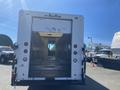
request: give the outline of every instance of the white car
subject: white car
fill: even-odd
[[[12,61],[15,55],[14,54],[14,53],[13,49],[11,47],[5,46],[0,46],[0,62],[3,63],[8,63],[11,59]]]

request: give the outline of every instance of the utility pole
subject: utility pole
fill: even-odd
[[[91,47],[91,51],[93,48],[93,41],[92,37],[88,37],[89,40],[90,38]]]

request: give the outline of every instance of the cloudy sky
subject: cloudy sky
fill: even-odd
[[[89,42],[88,36],[93,38],[93,42],[108,44],[111,44],[111,41],[113,36],[115,32],[120,31],[120,0],[0,0],[0,34],[5,34],[11,37],[14,42],[17,40],[18,21],[18,14],[19,10],[24,9],[26,10],[39,11],[62,13],[73,14],[83,15],[84,17],[84,37],[85,35],[84,40],[86,43]]]

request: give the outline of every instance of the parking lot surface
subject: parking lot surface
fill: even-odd
[[[0,90],[81,90],[79,89],[84,90],[120,90],[119,87],[120,89],[120,71],[116,70],[112,70],[107,68],[108,69],[101,67],[96,67],[98,66],[93,67],[90,63],[87,63],[86,78],[86,85],[81,85],[83,86],[79,85],[65,86],[41,86],[37,87],[21,86],[12,87],[10,84],[11,74],[11,65],[6,65],[0,64]]]

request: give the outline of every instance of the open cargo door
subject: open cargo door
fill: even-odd
[[[47,78],[64,77],[71,77],[71,27],[71,21],[64,20],[48,19],[37,18],[33,18],[32,30],[31,37],[30,61],[29,73],[29,77],[43,77]]]

